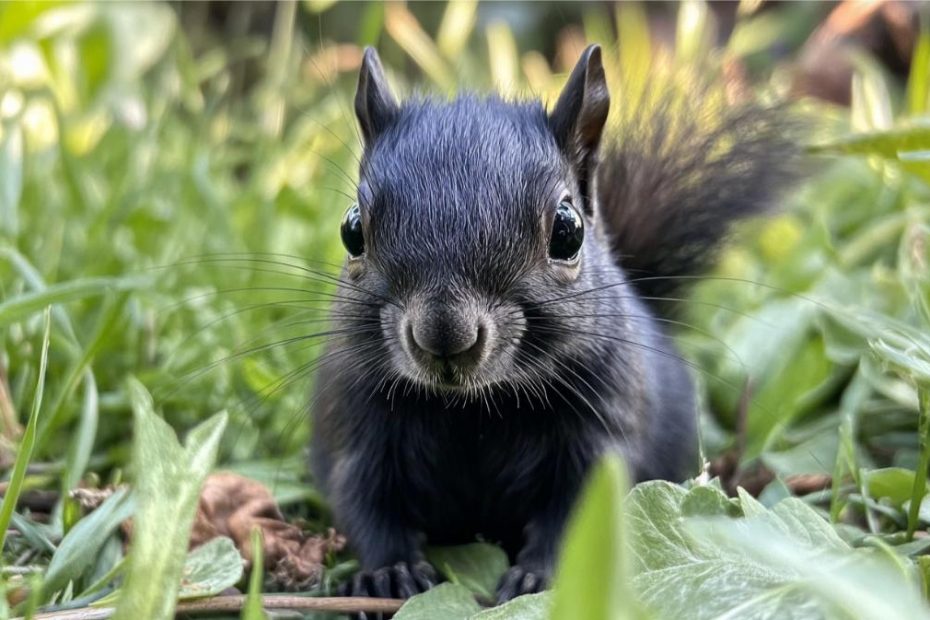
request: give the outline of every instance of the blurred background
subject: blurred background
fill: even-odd
[[[930,230],[930,41],[925,4],[905,2],[616,3],[612,2],[305,2],[9,2],[0,4],[0,470],[12,467],[34,392],[44,304],[56,301],[44,402],[26,488],[38,521],[69,489],[120,482],[129,459],[132,419],[126,378],[133,375],[148,388],[164,417],[181,433],[220,409],[230,412],[219,464],[266,483],[287,511],[317,526],[327,522],[326,507],[305,474],[308,392],[325,325],[327,283],[306,278],[303,265],[335,274],[344,256],[337,225],[353,196],[360,145],[351,106],[362,47],[377,45],[394,88],[404,97],[424,92],[450,96],[463,89],[553,100],[586,43],[603,44],[617,127],[623,128],[624,96],[658,74],[674,89],[683,70],[712,79],[728,101],[750,96],[785,102],[814,122],[802,145],[812,151],[809,179],[786,192],[780,215],[742,227],[714,277],[702,285],[676,331],[704,392],[703,438],[710,471],[730,490],[740,483],[769,503],[790,494],[810,494],[830,511],[879,501],[866,482],[888,482],[889,468],[914,474],[919,456],[918,389],[928,380],[928,234]],[[886,501],[890,522],[905,509],[900,493]]]

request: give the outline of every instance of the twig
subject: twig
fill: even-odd
[[[397,611],[404,602],[399,599],[356,597],[305,597],[289,595],[273,595],[263,597],[262,605],[266,610],[281,609],[302,610],[339,613],[368,612],[392,613]],[[205,600],[177,604],[176,614],[207,613],[229,611],[240,611],[244,606],[246,597],[241,595],[220,596]],[[39,614],[34,616],[34,620],[104,620],[110,618],[116,610],[111,607],[105,608],[84,608]],[[24,620],[22,617],[13,620]]]

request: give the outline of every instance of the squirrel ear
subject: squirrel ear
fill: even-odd
[[[550,126],[561,147],[567,149],[592,151],[597,147],[609,110],[610,99],[601,58],[601,47],[595,44],[586,48],[571,74],[549,118]]]
[[[360,71],[354,105],[356,114],[366,143],[371,143],[376,136],[390,123],[399,108],[398,104],[387,83],[382,65],[375,49],[371,47],[366,47]]]
[[[599,143],[609,110],[610,98],[602,63],[600,46],[595,44],[586,48],[571,74],[549,118],[549,125],[560,148],[568,155],[578,168],[580,185],[587,205],[587,191],[590,186],[589,176],[593,173],[593,155]]]

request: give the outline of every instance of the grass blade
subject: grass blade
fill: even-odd
[[[476,23],[478,4],[476,0],[459,0],[447,4],[436,38],[436,43],[441,52],[447,59],[454,60],[460,56],[467,43]]]
[[[388,33],[401,48],[417,63],[436,85],[447,91],[453,91],[456,86],[453,74],[449,69],[440,52],[427,33],[422,28],[414,15],[400,3],[388,3],[385,7],[385,26]]]
[[[919,409],[919,429],[920,455],[914,478],[914,482],[908,513],[907,540],[912,540],[918,525],[920,505],[926,493],[928,465],[930,467],[930,388],[922,385],[918,387]]]
[[[922,15],[920,33],[912,56],[910,72],[907,84],[907,94],[908,112],[914,116],[930,112],[930,13],[925,11],[926,15]]]
[[[38,417],[41,408],[44,389],[51,329],[51,307],[45,307],[45,326],[39,365],[39,371],[30,416],[24,434],[22,438],[12,474],[0,510],[0,551],[4,545],[6,534],[20,495],[27,468],[35,446]]]
[[[252,565],[247,596],[241,615],[242,620],[267,620],[268,617],[263,608],[262,589],[264,573],[263,564],[263,539],[261,529],[255,526],[251,532],[251,545]]]
[[[0,303],[0,327],[4,327],[10,324],[28,317],[46,306],[104,294],[109,291],[121,291],[139,289],[151,283],[149,278],[138,276],[108,278],[104,277],[97,277],[78,279],[51,285],[44,290],[24,294]]]
[[[126,488],[116,491],[95,510],[76,524],[62,540],[48,567],[43,585],[43,599],[47,600],[58,591],[64,589],[70,581],[76,580],[83,576],[93,564],[100,550],[120,524],[133,515],[135,503]]]

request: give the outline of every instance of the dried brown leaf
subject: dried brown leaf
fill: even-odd
[[[274,581],[286,589],[309,588],[319,583],[326,554],[343,549],[346,539],[331,529],[325,536],[308,536],[301,528],[286,522],[271,493],[264,485],[254,480],[229,472],[219,472],[208,477],[202,491],[198,510],[192,531],[190,545],[193,548],[217,536],[226,536],[232,539],[248,565],[252,563],[250,532],[257,527],[262,531],[265,564]]]

